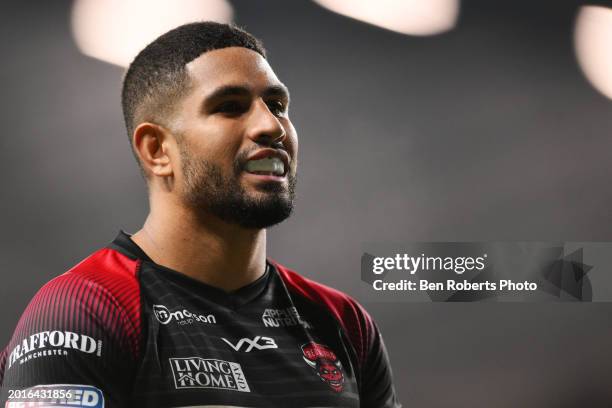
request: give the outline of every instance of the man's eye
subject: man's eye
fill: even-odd
[[[235,114],[239,114],[245,112],[248,108],[246,104],[236,101],[227,101],[218,105],[215,110],[215,113]]]
[[[281,101],[268,101],[267,104],[270,111],[270,112],[276,116],[281,116],[285,114],[286,114],[286,108],[285,104]]]

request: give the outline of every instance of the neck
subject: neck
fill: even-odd
[[[233,291],[254,281],[265,273],[266,261],[266,229],[250,230],[224,222],[214,217],[199,218],[191,211],[181,206],[168,206],[161,208],[164,204],[158,204],[157,208],[153,206],[142,228],[131,237],[135,243],[156,263],[184,274],[207,284],[229,291]]]

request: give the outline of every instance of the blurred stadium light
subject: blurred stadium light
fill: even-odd
[[[425,36],[439,34],[452,29],[456,24],[458,18],[460,5],[459,0],[313,0],[318,4],[334,12],[400,33],[419,36]]]
[[[233,13],[232,7],[224,0],[182,0],[178,1],[156,0],[74,0],[71,21],[73,36],[80,51],[87,55],[116,65],[127,66],[141,49],[160,35],[169,30],[182,24],[195,21],[210,20],[221,22],[231,22]]]
[[[612,9],[606,7],[589,5],[591,6],[582,6],[577,15],[574,34],[574,40],[577,59],[586,77],[594,87],[606,96],[612,99]]]

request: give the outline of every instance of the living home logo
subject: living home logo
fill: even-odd
[[[206,359],[198,357],[188,357],[186,358],[170,358],[169,360],[173,375],[176,389],[205,388],[230,390],[242,392],[251,392],[241,367],[238,363],[215,359]]]
[[[19,344],[15,346],[9,355],[8,360],[8,369],[17,361],[21,364],[36,358],[55,355],[67,356],[69,352],[75,350],[82,353],[94,354],[100,358],[102,351],[102,341],[83,334],[79,334],[68,331],[44,331],[30,335],[28,338],[22,340]]]
[[[185,308],[173,311],[170,311],[165,305],[153,305],[153,313],[156,318],[161,324],[166,325],[175,320],[180,325],[193,324],[194,322],[212,324],[216,324],[216,319],[214,315],[210,314],[206,315],[198,314],[191,312]]]
[[[265,309],[261,319],[266,327],[284,327],[301,325],[305,328],[311,328],[310,324],[302,319],[295,307],[290,307],[283,309]]]

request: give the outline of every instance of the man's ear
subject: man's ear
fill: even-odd
[[[150,175],[164,177],[173,176],[173,171],[171,157],[171,152],[172,138],[168,130],[161,126],[150,122],[143,122],[135,128],[133,135],[133,144],[135,151],[139,158],[145,172]]]

